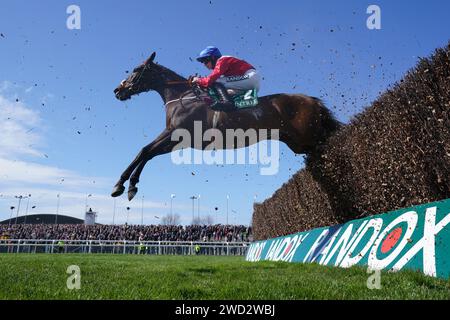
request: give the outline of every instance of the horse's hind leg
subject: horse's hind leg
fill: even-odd
[[[168,130],[164,130],[156,139],[149,144],[143,148],[141,150],[136,157],[122,174],[118,181],[115,185],[111,194],[112,197],[117,197],[123,194],[125,188],[123,185],[130,177],[133,172],[136,168],[142,161],[147,155],[155,144],[166,137],[168,133]],[[137,182],[133,183],[136,184]]]

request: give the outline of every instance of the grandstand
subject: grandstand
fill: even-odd
[[[253,240],[251,227],[227,225],[193,225],[187,226],[165,225],[97,225],[75,224],[0,224],[0,252],[9,253],[88,253],[153,254],[163,255],[167,254],[190,255],[198,254],[211,255],[245,255],[249,245]]]
[[[91,240],[114,241],[122,240],[131,241],[190,241],[213,242],[245,242],[252,241],[252,228],[241,225],[192,225],[186,226],[174,225],[105,225],[65,224],[0,224],[0,236],[6,237],[10,239],[72,240]]]
[[[77,218],[69,216],[64,215],[60,215],[56,216],[55,214],[33,214],[35,215],[18,216],[17,218],[13,218],[2,221],[0,221],[0,225],[23,224],[55,224],[55,222],[63,224],[84,224],[84,220]]]

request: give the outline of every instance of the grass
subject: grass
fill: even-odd
[[[310,299],[450,299],[450,281],[428,277],[416,272],[406,271],[395,273],[381,273],[381,290],[369,290],[366,285],[369,276],[364,268],[356,267],[345,269],[326,267],[314,264],[300,264],[273,262],[249,263],[241,257],[186,256],[164,256],[56,254],[0,254],[0,299],[163,299],[167,300],[204,299],[218,300],[243,299],[273,299],[277,300]],[[69,265],[79,265],[81,272],[81,290],[69,290],[65,284],[69,275],[66,271]]]

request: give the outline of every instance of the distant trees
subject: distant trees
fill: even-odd
[[[170,215],[170,213],[162,217],[161,222],[162,225],[181,225],[181,220],[180,215],[175,213]],[[214,219],[212,215],[205,215],[207,216],[199,217],[194,217],[194,218],[191,222],[192,225],[213,225],[214,223]]]
[[[214,219],[211,215],[207,215],[200,218],[199,217],[195,217],[191,223],[193,225],[213,225],[214,221]]]
[[[180,218],[179,214],[173,214],[169,213],[161,219],[161,224],[164,225],[179,225],[180,223]]]

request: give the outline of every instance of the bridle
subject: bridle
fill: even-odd
[[[139,73],[139,77],[138,75],[137,81],[136,81],[131,85],[131,89],[133,89],[135,85],[135,84],[140,83],[140,81],[144,73],[148,67],[148,65],[145,61],[144,66],[140,72]]]

